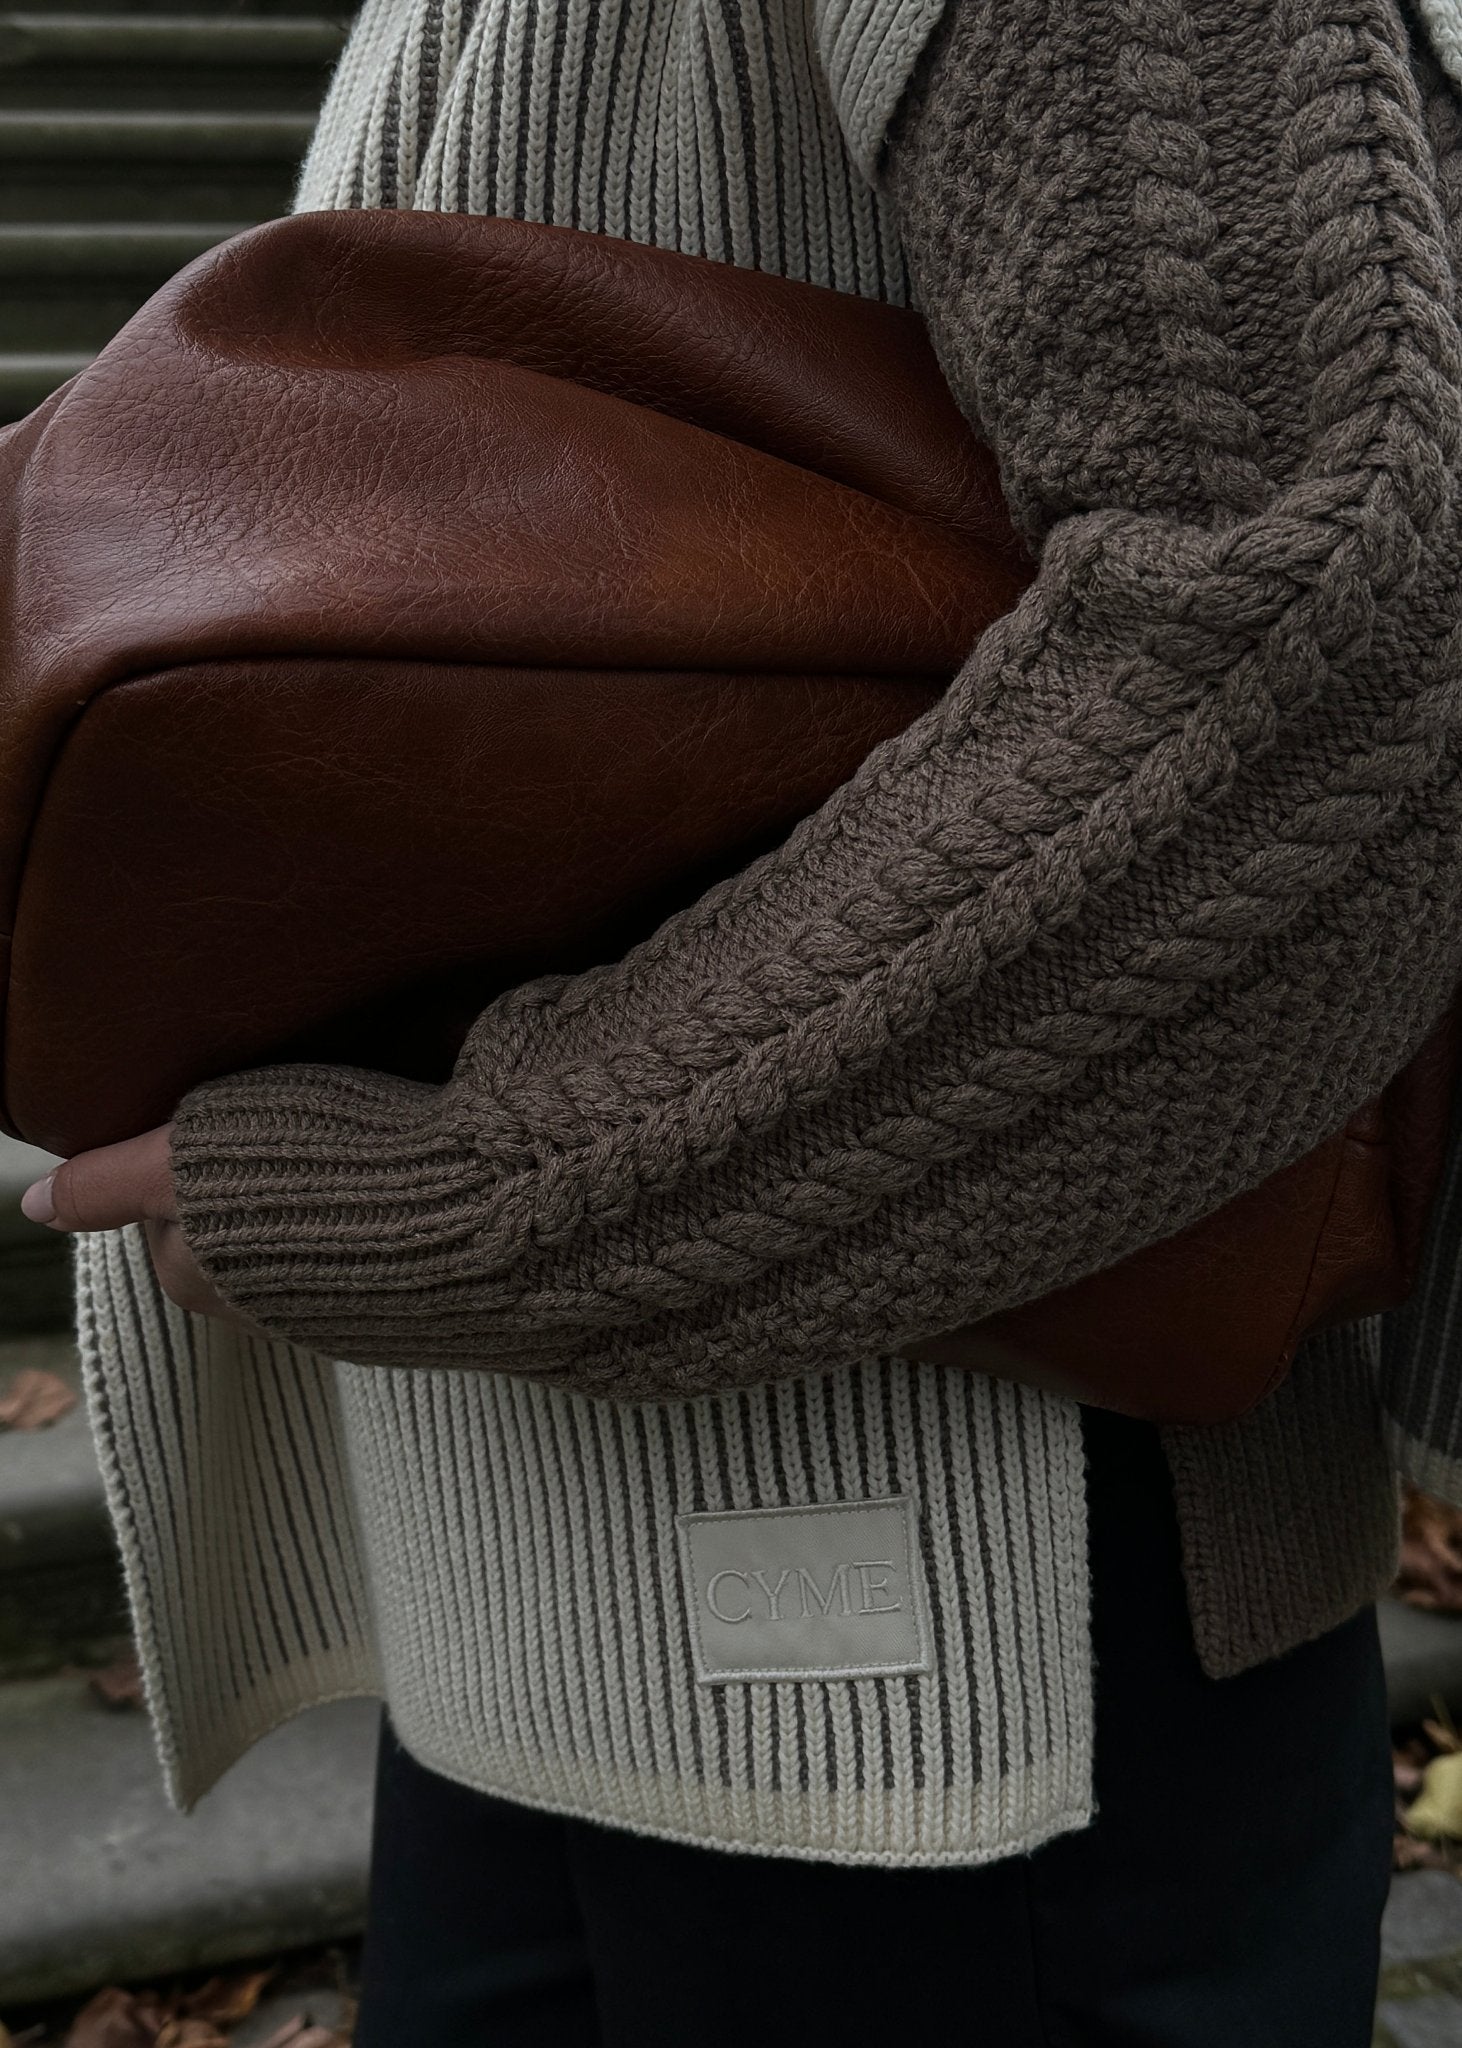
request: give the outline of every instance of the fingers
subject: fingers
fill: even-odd
[[[188,1250],[178,1223],[168,1219],[150,1218],[143,1224],[154,1268],[165,1293],[180,1307],[200,1313],[215,1313],[224,1306]]]
[[[268,1340],[270,1334],[219,1295],[188,1249],[178,1221],[153,1218],[143,1224],[155,1272],[165,1294],[181,1309],[236,1324],[254,1335]]]
[[[236,1323],[261,1338],[270,1335],[219,1295],[188,1248],[177,1215],[171,1164],[171,1126],[163,1126],[132,1140],[78,1154],[28,1190],[22,1200],[24,1214],[57,1230],[105,1230],[142,1222],[158,1281],[169,1298],[183,1309]]]
[[[60,1230],[106,1230],[148,1218],[175,1219],[176,1213],[171,1167],[170,1126],[162,1126],[137,1138],[76,1155],[26,1192],[21,1205],[28,1218]]]

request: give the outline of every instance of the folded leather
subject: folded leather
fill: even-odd
[[[935,700],[964,653],[1031,575],[983,453],[956,413],[912,315],[708,263],[513,222],[367,213],[278,222],[186,271],[80,380],[4,443],[12,535],[6,633],[11,744],[0,764],[13,898],[5,1104],[24,1134],[68,1150],[159,1121],[189,1084],[288,1048],[442,1080],[487,996],[531,974],[620,951],[676,903],[778,839]],[[499,1077],[470,1056],[444,1094],[346,1069],[287,1069],[214,1081],[178,1117],[178,1176],[190,1239],[245,1304],[270,1314],[230,1257],[297,1267],[329,1214],[339,1240],[306,1283],[313,1305],[385,1287],[388,1328],[352,1353],[462,1359],[489,1344],[555,1369],[562,1315],[531,1309],[492,1232],[524,1164],[595,1149],[594,1122],[653,1117],[655,1061],[639,1113],[621,1076],[502,1119],[497,1169],[482,1154],[475,1095]],[[1141,1413],[1203,1420],[1239,1412],[1273,1383],[1307,1329],[1393,1301],[1408,1285],[1450,1072],[1447,1046],[1341,1135],[1147,1252],[929,1348],[951,1362],[1017,1374]],[[828,811],[835,843],[866,839],[887,759]],[[583,997],[552,982],[511,1000],[518,1033]],[[721,1064],[712,988],[685,1008],[709,1072]],[[733,918],[757,893],[755,873],[699,919]],[[280,1327],[318,1335],[295,1279]],[[573,1222],[530,1222],[523,1264]],[[852,984],[870,957],[867,937],[843,924]],[[578,1215],[600,1228],[626,1205],[617,1189]],[[938,728],[902,756],[938,774]],[[393,1256],[426,1246],[396,1304]],[[1397,1146],[1403,1093],[1428,1099]],[[935,904],[902,914],[915,943]]]
[[[189,1096],[176,1125],[179,1190],[190,1240],[234,1299],[297,1339],[370,1357],[561,1370],[581,1312],[601,1391],[647,1391],[612,1363],[612,1333],[640,1321],[680,1356],[678,1383],[722,1380],[727,1341],[676,1323],[682,1305],[788,1259],[787,1236],[741,1190],[777,1158],[743,1155],[767,1120],[801,1153],[807,1111],[847,1118],[869,1065],[934,1032],[954,1095],[984,1092],[978,1011],[953,1032],[926,984],[900,1019],[897,965],[1002,887],[1001,856],[1048,821],[963,813],[960,778],[1019,733],[1060,771],[1061,735],[1026,731],[1017,634],[1006,706],[939,694],[984,629],[1011,612],[1031,574],[983,452],[956,413],[913,316],[784,281],[564,231],[432,215],[342,214],[276,223],[195,265],[4,449],[12,530],[0,816],[13,822],[5,1100],[14,1128],[65,1151],[159,1122],[191,1084],[290,1050],[442,1082],[442,1092],[340,1067],[280,1068],[218,1080]],[[1220,1419],[1262,1395],[1310,1328],[1400,1298],[1437,1159],[1379,1106],[1268,1183],[1145,1253],[996,1319],[935,1353],[1162,1418]],[[938,1124],[879,1073],[861,1114],[890,1130],[846,1188],[816,1166],[795,1200],[790,1243],[876,1217],[882,1197],[945,1166]],[[623,1290],[618,1236],[639,1202],[673,1216],[686,1176],[728,1164],[730,1190]],[[520,988],[468,1034],[485,1002],[536,973],[617,955],[720,874],[745,872],[608,974]],[[933,1325],[881,1299],[875,1224],[864,1300],[831,1341],[911,1343]],[[691,963],[642,1036],[631,1005],[599,1040],[595,990],[648,986],[677,949]],[[762,935],[733,978],[718,980],[716,932],[739,924]],[[815,830],[746,868],[821,803]],[[795,869],[794,916],[764,884]],[[699,1125],[657,1128],[703,1093]],[[812,1069],[777,1071],[798,1034]],[[765,1371],[765,1337],[733,1369]],[[1436,1111],[1450,1070],[1424,1072]],[[977,1183],[958,1231],[979,1228]],[[1042,1293],[1038,1257],[1016,1291]]]
[[[11,479],[0,793],[0,889],[10,907],[5,1113],[34,1140],[67,1152],[156,1123],[197,1078],[276,1053],[297,1033],[327,1024],[331,1053],[350,1049],[337,1020],[350,1011],[383,1064],[441,1075],[489,993],[530,973],[613,955],[711,878],[773,842],[937,695],[985,624],[1009,608],[1030,573],[1003,510],[991,460],[964,428],[911,315],[822,290],[516,222],[380,213],[292,218],[218,249],[160,294],[64,395],[1,443]]]

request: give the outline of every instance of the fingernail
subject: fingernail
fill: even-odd
[[[48,1223],[54,1220],[56,1212],[53,1196],[54,1172],[27,1188],[21,1199],[21,1211],[28,1219],[41,1224]]]

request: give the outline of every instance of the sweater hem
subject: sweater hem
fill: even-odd
[[[900,1869],[976,1867],[1030,1853],[1056,1837],[1084,1829],[1095,1818],[1089,1755],[1072,1755],[1008,1775],[999,1782],[1002,1796],[1027,1783],[1037,1795],[1054,1781],[1084,1777],[1088,1791],[1000,1835],[998,1839],[911,1848],[849,1846],[783,1839],[749,1839],[730,1831],[700,1829],[663,1817],[602,1808],[534,1789],[509,1772],[472,1771],[415,1736],[393,1718],[393,1730],[410,1755],[425,1768],[465,1789],[542,1813],[609,1827],[636,1835],[724,1853],[849,1866]],[[704,1783],[692,1788],[679,1784],[662,1788],[668,1798],[682,1804],[698,1796],[712,1805],[721,1804],[715,1788]],[[756,1802],[764,1812],[767,1801],[763,1793]]]

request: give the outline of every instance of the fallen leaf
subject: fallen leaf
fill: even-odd
[[[1426,1840],[1462,1839],[1462,1754],[1445,1754],[1437,1757],[1426,1767],[1421,1794],[1405,1811],[1405,1824],[1409,1832]]]
[[[76,1406],[79,1398],[75,1390],[56,1374],[39,1368],[25,1368],[15,1375],[6,1393],[0,1397],[0,1429],[28,1431],[50,1426]]]
[[[1393,1747],[1393,1785],[1399,1800],[1408,1801],[1420,1793],[1426,1762],[1430,1759],[1425,1755],[1415,1755],[1410,1750]]]
[[[1462,1742],[1454,1728],[1433,1719],[1427,1719],[1422,1722],[1423,1733],[1438,1754],[1452,1754],[1462,1751]]]
[[[1404,1501],[1401,1558],[1394,1591],[1408,1604],[1426,1611],[1462,1613],[1462,1511],[1409,1488]]]
[[[271,1967],[227,1977],[214,1977],[190,1992],[174,1991],[165,1999],[155,1991],[132,1993],[112,1987],[98,1994],[75,2020],[65,2048],[230,2048],[232,2028],[254,2011],[263,1989],[277,1971]],[[264,2048],[350,2048],[350,2034],[312,2023],[307,2010],[293,2017]]]
[[[209,2021],[216,2026],[235,2025],[254,2011],[263,1990],[275,1973],[273,1967],[228,1978],[216,1977],[182,1999],[181,2012],[192,2018]]]
[[[1393,1870],[1401,1872],[1423,1869],[1451,1870],[1453,1861],[1444,1848],[1433,1842],[1421,1840],[1403,1832],[1395,1837],[1393,1844]]]
[[[143,1707],[145,1701],[142,1677],[135,1649],[129,1648],[107,1665],[87,1674],[88,1685],[97,1698],[108,1708],[119,1711]]]
[[[65,2048],[152,2048],[166,2015],[152,1994],[133,1994],[112,1986],[96,1994],[76,2017],[66,2037]]]

